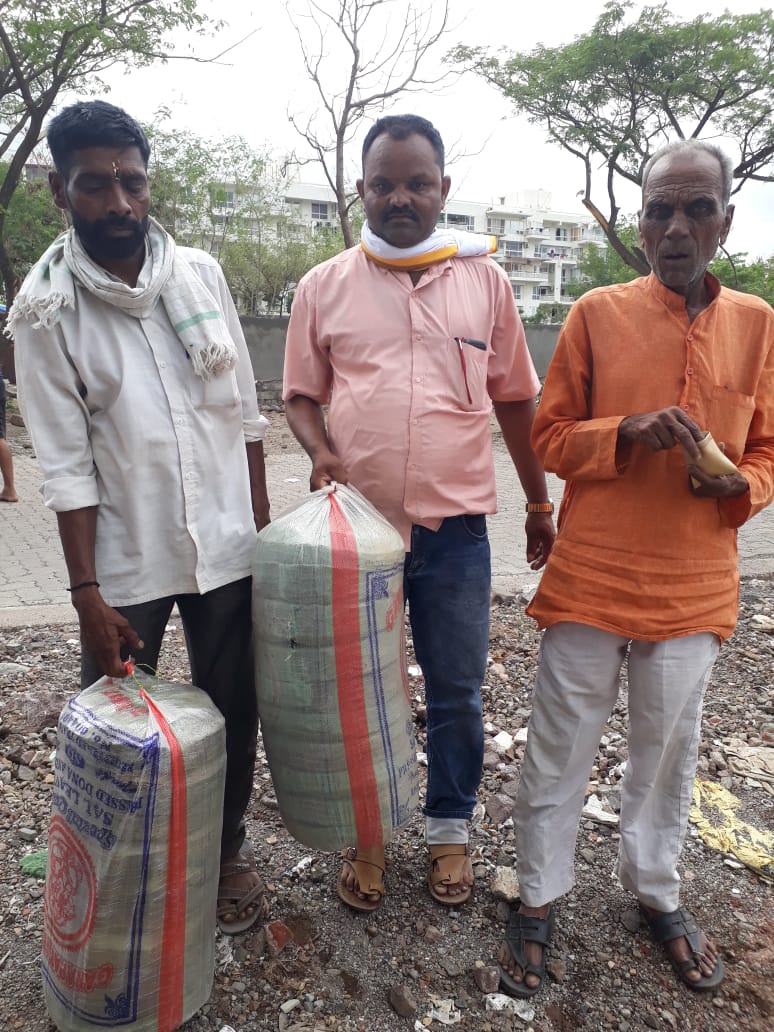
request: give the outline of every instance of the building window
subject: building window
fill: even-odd
[[[468,215],[453,213],[446,213],[446,226],[453,226],[464,230],[471,231],[474,229],[474,217]]]
[[[505,220],[501,218],[487,218],[487,233],[494,235],[501,235],[505,233]]]
[[[329,207],[328,203],[322,202],[311,202],[311,216],[313,221],[327,221],[329,217]]]
[[[521,285],[513,285],[512,288],[515,300],[521,300],[522,296],[522,289]]]
[[[523,257],[525,245],[523,242],[506,242],[505,247],[505,253],[506,257],[513,258]]]
[[[532,300],[540,300],[541,296],[541,291],[539,286],[535,285],[532,288]]]

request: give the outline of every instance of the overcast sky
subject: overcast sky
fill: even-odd
[[[123,74],[111,71],[107,98],[148,122],[161,104],[171,109],[173,124],[191,129],[206,138],[238,133],[258,148],[266,145],[279,156],[303,145],[288,121],[288,111],[300,114],[312,111],[316,100],[303,70],[298,43],[282,0],[202,0],[199,8],[228,23],[214,39],[195,42],[200,56],[212,56],[256,29],[254,33],[215,65],[178,62]],[[431,119],[454,151],[468,153],[451,163],[452,195],[460,199],[487,201],[499,195],[540,188],[551,192],[555,209],[582,212],[577,194],[583,187],[583,163],[545,140],[545,133],[514,114],[500,93],[473,75],[465,75],[443,93],[419,93],[397,100],[390,112],[414,111]],[[539,43],[558,45],[590,29],[605,4],[600,0],[561,0],[529,4],[509,0],[451,0],[453,29],[438,47],[437,62],[455,42],[527,51]],[[728,248],[755,257],[774,253],[774,185],[747,184],[736,198],[736,213]],[[730,6],[735,14],[761,10],[762,1],[671,0],[670,10],[681,19],[718,14]],[[634,213],[638,206],[637,191],[631,190],[618,198],[624,212]],[[324,182],[319,166],[309,165],[300,175],[307,181]],[[357,175],[357,142],[350,152],[352,179]],[[403,0],[391,0],[395,18],[405,5]],[[304,0],[289,0],[292,10],[305,10]]]

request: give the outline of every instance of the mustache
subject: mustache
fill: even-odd
[[[144,232],[146,227],[143,222],[132,217],[121,218],[119,217],[107,217],[102,219],[98,219],[93,223],[95,230],[130,230],[134,232],[140,231]]]
[[[415,221],[418,221],[418,217],[414,210],[409,208],[392,208],[385,214],[384,219],[386,220],[397,216],[410,218]]]

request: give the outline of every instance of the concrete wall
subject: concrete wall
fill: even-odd
[[[256,377],[259,402],[263,407],[274,407],[280,403],[287,318],[278,317],[272,318],[241,317],[241,322]],[[539,377],[544,378],[558,338],[560,326],[528,326],[526,330],[529,349]],[[5,378],[15,383],[12,349],[6,338],[0,337],[0,363],[3,367]]]
[[[287,318],[268,318],[242,317],[241,321],[251,358],[256,379],[259,403],[266,408],[280,404]],[[558,338],[560,327],[552,325],[526,327],[528,346],[539,377],[544,378]]]
[[[556,346],[561,327],[557,325],[540,325],[525,327],[529,351],[539,377],[543,380],[545,376]]]

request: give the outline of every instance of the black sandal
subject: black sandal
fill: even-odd
[[[532,974],[541,979],[536,987],[529,987],[524,980],[517,982],[507,971],[500,967],[500,988],[509,995],[521,998],[528,998],[534,996],[542,986],[546,973],[546,953],[552,937],[554,926],[554,911],[552,906],[546,919],[530,916],[517,912],[521,902],[518,898],[513,905],[505,935],[505,941],[509,948],[513,959],[520,967],[525,979],[527,974]],[[524,946],[526,942],[537,943],[543,947],[540,965],[527,963]]]
[[[700,961],[704,958],[703,950],[702,933],[693,915],[683,907],[671,912],[650,913],[641,905],[640,910],[656,943],[665,945],[674,940],[683,937],[687,940],[692,956],[684,961],[677,961],[669,950],[665,950],[673,968],[682,982],[692,989],[700,992],[713,990],[719,987],[724,977],[724,968],[722,958],[718,956],[714,971],[708,976],[703,976],[698,980],[687,979],[687,972],[691,970],[699,970]]]

